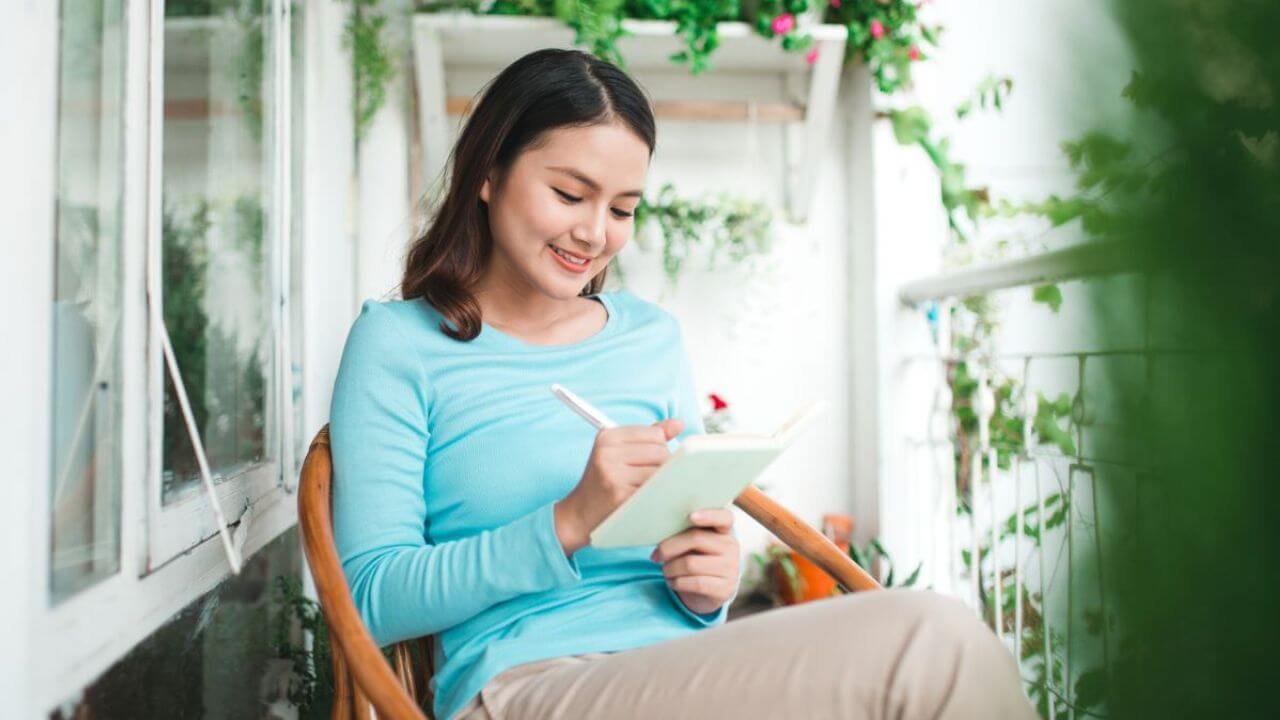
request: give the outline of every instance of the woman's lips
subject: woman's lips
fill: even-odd
[[[570,262],[559,255],[553,247],[549,245],[548,248],[555,262],[569,271],[576,273],[583,273],[587,271],[591,264],[590,260],[580,265],[576,265]]]

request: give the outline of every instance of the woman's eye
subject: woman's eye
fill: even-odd
[[[565,200],[572,203],[576,203],[582,199],[580,197],[576,197],[565,192],[557,188],[553,188],[557,194],[561,196]]]
[[[616,217],[620,219],[624,219],[632,217],[633,213],[621,210],[614,208],[612,210]]]

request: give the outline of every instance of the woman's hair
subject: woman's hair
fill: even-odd
[[[478,195],[485,180],[492,172],[499,182],[521,153],[543,141],[545,133],[558,127],[591,126],[620,120],[648,145],[651,156],[656,142],[655,122],[648,98],[628,75],[612,64],[577,50],[545,49],[528,54],[512,63],[487,85],[452,150],[450,178],[445,195],[425,230],[410,246],[400,290],[404,299],[424,298],[445,317],[440,329],[454,339],[469,341],[481,332],[481,310],[471,291],[489,262],[493,244],[485,205]],[[605,283],[607,267],[592,279],[583,290],[583,295],[598,293]]]

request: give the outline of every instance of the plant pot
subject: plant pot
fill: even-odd
[[[787,555],[795,566],[799,582],[799,588],[793,588],[780,564],[776,562],[772,566],[773,580],[784,605],[792,605],[830,597],[838,593],[836,580],[805,557],[794,551],[789,551]],[[847,554],[849,550],[847,542],[836,543]]]

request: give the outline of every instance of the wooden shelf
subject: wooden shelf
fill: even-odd
[[[776,41],[761,37],[745,22],[727,22],[717,25],[721,43],[711,58],[711,68],[695,78],[668,58],[684,48],[672,21],[625,20],[623,27],[629,34],[617,43],[629,71],[654,94],[655,112],[659,118],[696,122],[759,122],[784,124],[787,159],[787,211],[793,222],[806,220],[815,173],[808,171],[822,155],[835,105],[847,31],[842,25],[811,25],[802,29],[812,36],[819,55],[811,67],[802,53],[784,51]],[[472,99],[449,76],[489,77],[526,53],[546,47],[573,47],[574,31],[555,18],[479,15],[467,12],[419,13],[413,19],[414,52],[420,125],[422,133],[424,187],[436,179],[446,164],[451,142],[449,115],[464,115]],[[760,82],[761,76],[774,76],[777,82]],[[679,83],[686,89],[680,92],[672,90]],[[653,92],[655,85],[664,88],[664,93]]]

